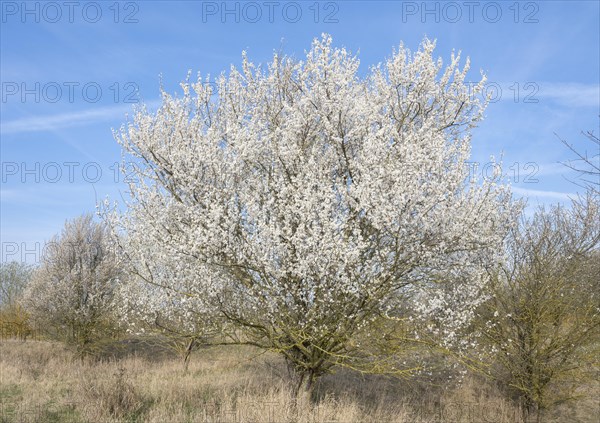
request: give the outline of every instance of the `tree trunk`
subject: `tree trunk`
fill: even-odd
[[[184,373],[187,372],[188,368],[189,360],[190,355],[196,342],[196,338],[190,338],[190,340],[184,354]]]

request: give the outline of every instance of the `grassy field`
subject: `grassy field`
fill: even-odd
[[[248,347],[215,347],[202,349],[193,353],[187,373],[183,369],[181,360],[155,348],[129,345],[127,353],[119,358],[82,362],[60,344],[42,341],[19,341],[5,340],[0,342],[0,393],[2,422],[322,422],[488,422],[511,423],[519,421],[519,410],[512,406],[489,384],[470,379],[459,385],[439,386],[391,379],[379,376],[365,376],[346,370],[324,377],[317,385],[312,398],[293,399],[282,360]],[[588,399],[572,407],[563,409],[550,420],[559,422],[597,422],[598,401]]]

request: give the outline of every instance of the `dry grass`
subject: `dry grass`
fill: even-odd
[[[186,373],[178,359],[163,355],[144,356],[138,352],[122,358],[83,362],[77,359],[60,344],[42,341],[1,341],[0,346],[0,393],[2,422],[316,422],[497,422],[511,423],[518,421],[519,411],[502,399],[492,387],[470,380],[458,386],[439,388],[374,376],[364,376],[345,370],[323,378],[317,386],[313,398],[292,399],[282,362],[277,358],[246,347],[208,348],[195,352]],[[577,421],[563,415],[557,421]],[[587,421],[595,421],[593,409]]]

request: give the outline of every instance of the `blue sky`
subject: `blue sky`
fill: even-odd
[[[584,149],[588,148],[581,130],[598,132],[600,109],[600,10],[598,1],[481,2],[323,1],[211,2],[193,1],[23,2],[1,1],[0,47],[2,94],[0,125],[2,173],[0,223],[3,261],[13,260],[36,261],[45,241],[60,230],[65,220],[94,209],[96,201],[105,197],[118,198],[125,187],[114,165],[121,160],[120,149],[110,133],[126,121],[125,115],[137,101],[157,105],[161,77],[166,90],[174,93],[188,72],[216,75],[241,61],[242,49],[256,62],[267,62],[275,49],[300,58],[315,37],[326,31],[333,36],[334,44],[359,53],[362,71],[387,57],[400,42],[415,50],[424,36],[437,39],[437,54],[447,60],[453,48],[471,57],[474,81],[480,68],[488,75],[489,87],[499,98],[488,107],[485,120],[473,135],[473,161],[485,167],[490,155],[502,158],[516,195],[529,197],[529,205],[565,202],[580,189],[566,180],[575,175],[559,163],[572,157],[556,135]]]

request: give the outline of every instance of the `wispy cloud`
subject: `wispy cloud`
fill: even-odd
[[[570,82],[563,83],[551,82],[536,82],[534,81],[524,82],[518,86],[515,82],[503,81],[505,82],[489,82],[488,93],[495,97],[499,95],[499,99],[505,102],[516,102],[516,95],[523,102],[551,102],[555,105],[566,107],[600,107],[600,84],[589,84]]]
[[[132,110],[131,105],[115,106],[52,115],[38,116],[23,118],[1,123],[0,129],[3,134],[29,132],[52,131],[74,126],[79,126],[95,122],[100,122],[112,119],[121,118],[128,112]]]
[[[544,176],[561,175],[565,174],[569,172],[569,170],[566,165],[562,163],[557,162],[555,163],[540,163],[537,171],[535,175],[538,176]]]
[[[567,201],[576,196],[576,194],[572,193],[552,191],[537,190],[517,187],[511,187],[513,193],[526,197],[532,198],[536,197],[542,199],[553,199],[558,200]]]
[[[558,104],[568,107],[600,107],[600,84],[566,83],[542,82],[539,85],[539,90],[536,97],[552,100]]]
[[[133,108],[131,104],[124,105],[105,107],[74,112],[23,118],[13,120],[6,122],[0,122],[0,132],[4,134],[46,131],[54,131],[65,128],[84,125],[97,122],[103,122],[114,119],[123,119],[125,115],[132,112]],[[160,104],[160,101],[151,101],[146,104],[151,109]]]

